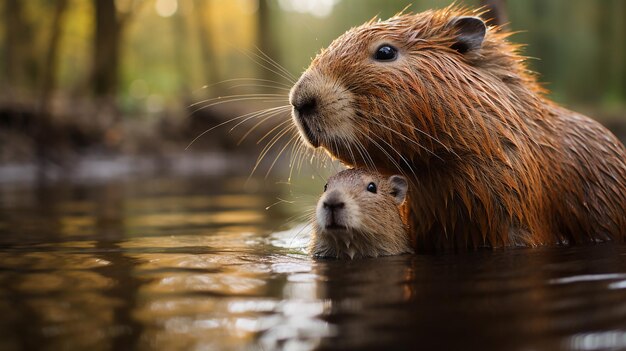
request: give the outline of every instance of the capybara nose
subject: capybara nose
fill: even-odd
[[[345,207],[346,205],[342,200],[340,195],[339,194],[338,195],[336,190],[328,194],[328,195],[324,201],[323,205],[325,209],[326,209],[332,212],[332,211],[339,210]]]
[[[328,210],[333,211],[337,209],[342,209],[345,207],[345,203],[334,199],[331,199],[329,202],[328,200],[323,202],[323,207]]]
[[[318,103],[316,97],[307,97],[293,102],[293,106],[296,112],[302,117],[307,116],[314,115],[316,112]]]

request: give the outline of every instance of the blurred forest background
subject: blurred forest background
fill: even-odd
[[[377,15],[384,19],[412,4],[409,10],[415,12],[449,5],[451,1],[421,0],[24,0],[3,0],[1,4],[0,43],[0,164],[44,159],[63,160],[69,155],[120,153],[127,154],[152,154],[181,152],[199,133],[221,122],[248,112],[287,103],[287,89],[292,83],[289,78],[272,66],[265,53],[296,77],[305,69],[313,56],[344,31]],[[498,19],[508,23],[509,28],[518,32],[511,40],[526,44],[531,67],[538,72],[556,101],[598,119],[624,138],[626,115],[626,0],[520,0],[480,1],[456,1],[474,7],[491,3],[497,4]],[[237,139],[251,127],[242,126],[240,134],[229,136],[230,125],[203,135],[190,149],[194,151],[227,150],[257,156],[261,148],[254,143],[274,126],[270,123],[248,142],[236,149]],[[212,104],[215,97],[231,103]],[[239,94],[267,94],[253,96]]]

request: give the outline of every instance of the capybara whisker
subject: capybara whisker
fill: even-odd
[[[231,86],[228,87],[228,89],[249,88],[268,88],[276,90],[289,91],[290,89],[291,88],[284,87],[280,87],[267,84],[257,84],[247,83],[245,84],[241,83],[243,84],[238,84]]]
[[[280,111],[274,112],[264,116],[260,115],[261,116],[256,116],[256,118],[262,118],[254,125],[239,139],[237,144],[239,145],[257,128],[262,124],[275,117],[281,114],[281,113],[285,113],[288,111],[284,111]],[[234,128],[234,126],[231,130],[231,132]]]
[[[213,84],[207,85],[204,87],[207,88],[223,84],[234,82],[244,82],[248,81],[252,82],[271,83],[273,87],[281,87],[290,89],[292,85],[288,83],[280,82],[269,79],[257,78],[233,78],[224,80],[221,81]]]
[[[264,61],[270,64],[274,67],[279,70],[290,78],[291,78],[292,83],[293,82],[297,81],[297,77],[295,76],[284,67],[277,62],[277,61],[273,59],[259,48],[259,47],[254,46],[262,56],[263,57],[259,57],[259,55],[255,55],[263,60],[264,57]]]
[[[279,107],[274,107],[266,109],[259,111],[255,111],[231,118],[212,127],[207,129],[194,138],[187,146],[185,150],[189,149],[199,138],[212,131],[220,127],[233,122],[237,120],[243,119],[260,117],[268,113],[272,113],[277,111],[279,112],[284,111],[290,108],[287,106],[277,106]],[[274,117],[275,115],[271,116]]]
[[[278,160],[283,153],[288,147],[291,143],[295,142],[295,139],[299,137],[298,135],[293,135],[285,144],[280,150],[275,157],[267,171],[265,175],[265,180],[268,177],[275,164],[276,164]],[[291,128],[290,131],[292,130]]]
[[[233,95],[223,96],[202,100],[192,104],[188,107],[194,107],[206,103],[211,103],[203,106],[193,112],[220,104],[226,103],[243,101],[252,100],[258,100],[271,99],[275,98],[278,100],[285,101],[286,97],[282,94],[268,93],[250,93],[248,94],[239,94]]]
[[[289,127],[277,132],[267,143],[262,150],[250,174],[249,179],[250,179],[265,157],[278,141],[284,137],[288,133],[293,130],[292,126]],[[276,127],[280,126],[285,123],[283,122]]]
[[[266,59],[253,52],[242,51],[241,50],[242,54],[249,58],[249,59],[262,68],[276,75],[277,76],[282,78],[291,83],[295,83],[296,79],[289,76],[293,76],[288,72],[281,72],[281,69],[277,68],[270,62]],[[264,62],[270,65],[269,68],[266,64],[262,63]]]

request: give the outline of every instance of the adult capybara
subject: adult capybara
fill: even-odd
[[[400,14],[385,21],[374,20],[349,30],[317,55],[290,93],[294,121],[305,140],[313,147],[321,147],[348,165],[375,169],[389,175],[402,172],[412,184],[402,213],[408,221],[411,238],[417,250],[569,244],[624,239],[626,235],[626,149],[610,132],[594,120],[559,106],[549,100],[513,44],[507,42],[508,32],[500,28],[488,26],[473,12],[455,6],[416,14]]]

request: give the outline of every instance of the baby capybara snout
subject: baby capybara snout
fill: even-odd
[[[412,252],[406,228],[399,211],[408,191],[408,183],[405,177],[400,175],[387,176],[363,169],[348,169],[330,177],[318,202],[316,210],[316,218],[313,222],[313,233],[309,250],[315,257],[354,258],[385,256]]]
[[[340,190],[335,190],[323,195],[322,199],[320,199],[321,209],[318,218],[320,226],[330,229],[337,229],[341,228],[346,229],[346,209],[345,194],[342,194]]]

